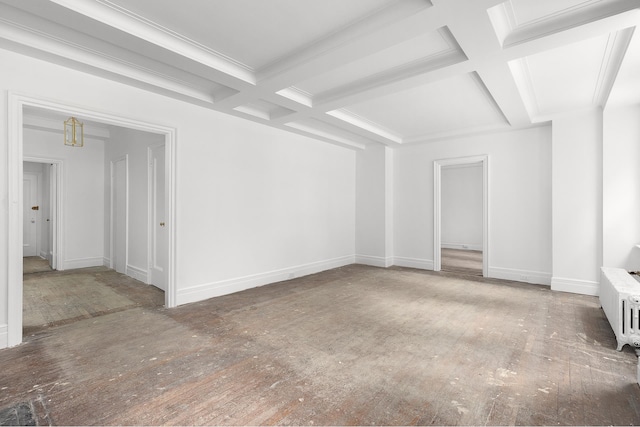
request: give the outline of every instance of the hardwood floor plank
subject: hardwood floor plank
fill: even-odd
[[[131,283],[117,290],[137,303],[131,308],[40,330],[29,336],[23,345],[0,351],[0,409],[24,403],[42,408],[35,412],[39,422],[66,425],[365,425],[405,425],[444,424],[449,425],[640,424],[640,388],[635,382],[637,358],[632,350],[616,351],[612,333],[596,298],[550,291],[542,286],[400,268],[383,269],[356,265],[167,310],[154,304]],[[118,278],[103,272],[102,280],[116,290]]]

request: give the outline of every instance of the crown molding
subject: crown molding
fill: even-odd
[[[313,96],[309,93],[298,88],[294,86],[275,92],[279,95],[289,99],[307,107],[313,107]]]
[[[602,64],[593,96],[593,105],[601,107],[605,107],[610,94],[619,71],[626,52],[633,36],[635,28],[628,28],[611,34],[610,34],[605,51]]]
[[[214,103],[212,94],[195,87],[189,83],[171,76],[158,72],[151,68],[136,64],[126,60],[131,53],[110,45],[111,53],[88,47],[80,43],[80,40],[86,41],[87,37],[76,33],[72,34],[73,38],[79,42],[70,42],[68,37],[71,30],[60,28],[59,35],[35,29],[36,28],[47,28],[45,24],[32,25],[32,23],[23,24],[18,17],[4,10],[0,18],[0,38],[43,53],[47,56],[60,57],[65,63],[69,61],[102,70],[169,91],[178,93],[184,96],[208,103]],[[30,21],[35,19],[29,16]]]
[[[363,141],[357,141],[353,138],[342,136],[338,134],[342,131],[338,129],[332,129],[330,130],[300,122],[290,122],[285,124],[286,127],[295,129],[310,137],[319,137],[327,141],[340,144],[352,148],[361,149],[365,149],[367,143]]]
[[[533,83],[526,57],[509,62],[509,66],[522,100],[529,116],[532,120],[539,115],[539,104],[537,100],[533,86]]]
[[[399,144],[403,142],[401,136],[384,127],[383,126],[345,109],[340,109],[327,112],[326,114],[345,122],[365,131],[370,132],[386,140],[390,144]]]
[[[506,36],[503,41],[503,47],[506,48],[520,44],[557,33],[560,33],[573,28],[582,27],[592,23],[602,21],[606,18],[613,17],[628,12],[638,11],[638,4],[637,0],[620,0],[614,3],[595,0],[588,0],[578,5],[561,10],[527,23],[523,25],[515,26],[511,23],[507,25],[513,29]],[[507,12],[502,19],[512,19]]]
[[[101,22],[112,27],[204,65],[229,75],[246,83],[255,84],[256,80],[255,72],[252,68],[186,37],[117,5],[107,0],[49,0],[70,10]]]

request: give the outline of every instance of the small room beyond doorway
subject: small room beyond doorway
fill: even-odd
[[[444,166],[441,171],[441,270],[475,276],[483,276],[483,170],[482,163],[467,164]]]

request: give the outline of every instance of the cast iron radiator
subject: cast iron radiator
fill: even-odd
[[[602,267],[601,272],[600,295],[599,294],[600,303],[611,326],[615,334],[617,342],[617,350],[621,351],[624,345],[628,344],[633,347],[640,348],[640,283],[636,280],[624,269]]]

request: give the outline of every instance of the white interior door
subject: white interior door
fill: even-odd
[[[38,252],[37,245],[38,219],[39,208],[38,203],[38,178],[37,174],[29,173],[23,173],[23,257],[32,256],[37,256]]]
[[[150,192],[151,199],[150,201],[151,213],[150,217],[151,227],[150,226],[151,238],[150,271],[150,283],[163,290],[166,290],[166,275],[168,256],[168,239],[165,218],[166,207],[165,202],[165,145],[149,148],[150,159],[149,164]]]
[[[112,210],[113,219],[112,224],[113,228],[112,233],[113,238],[112,245],[113,268],[120,273],[126,274],[127,258],[127,166],[126,157],[111,163],[113,172],[112,181],[112,201],[113,205]]]
[[[50,164],[49,173],[49,216],[48,245],[49,250],[48,257],[49,262],[52,269],[57,269],[57,233],[55,232],[57,225],[57,215],[58,193],[57,182],[58,164]]]

